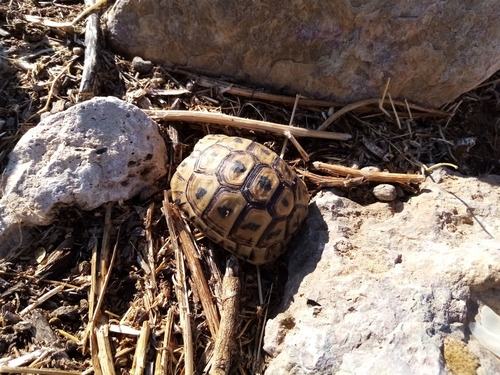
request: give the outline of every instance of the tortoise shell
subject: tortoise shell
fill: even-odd
[[[195,145],[193,153],[179,165],[171,181],[172,198],[193,224],[209,238],[236,255],[251,263],[260,264],[274,260],[285,251],[293,235],[297,233],[308,212],[309,196],[305,184],[278,155],[263,145],[244,138],[219,135],[207,135]]]

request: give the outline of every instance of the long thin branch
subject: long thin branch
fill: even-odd
[[[198,77],[195,82],[202,87],[217,87],[221,93],[227,93],[252,99],[275,102],[293,105],[295,101],[295,97],[273,94],[257,91],[242,87],[226,82],[211,79],[204,77]],[[330,107],[341,107],[343,104],[336,102],[321,100],[310,99],[302,97],[298,100],[298,105],[303,106]]]
[[[328,132],[324,131],[312,130],[284,125],[263,121],[241,118],[218,113],[175,110],[145,110],[144,112],[152,118],[156,120],[197,122],[201,122],[224,125],[250,130],[262,132],[268,132],[283,135],[285,131],[289,131],[294,137],[306,137],[339,140],[347,140],[351,138],[351,134]]]
[[[104,5],[108,0],[99,0],[93,5],[83,10],[73,21],[69,22],[59,22],[48,20],[38,16],[26,15],[25,18],[26,21],[38,24],[41,24],[48,27],[58,28],[71,27],[75,25],[83,18],[88,14],[94,10]]]
[[[313,162],[314,169],[333,175],[342,176],[349,176],[355,178],[360,177],[367,181],[382,182],[389,182],[406,184],[413,183],[420,183],[425,180],[425,176],[414,174],[404,174],[385,172],[365,171],[351,168],[339,165],[335,165],[321,162]]]
[[[175,224],[177,224],[177,232],[179,237],[182,250],[187,262],[188,267],[193,277],[193,281],[196,288],[206,316],[208,325],[213,338],[216,339],[220,323],[219,316],[207,281],[202,271],[195,246],[189,234],[182,224],[182,220],[176,210],[172,209],[171,214],[173,215]]]
[[[184,372],[186,375],[190,375],[194,374],[194,362],[193,341],[190,316],[190,312],[188,300],[188,290],[186,280],[186,275],[184,262],[178,242],[178,236],[172,216],[172,212],[167,191],[164,191],[164,197],[162,211],[165,216],[175,254],[176,265],[175,288],[175,293],[177,297],[179,309],[180,322],[184,344]]]

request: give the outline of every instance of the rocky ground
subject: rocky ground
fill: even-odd
[[[116,246],[120,249],[102,304],[110,321],[124,323],[139,330],[145,321],[155,322],[150,350],[146,351],[148,360],[155,361],[153,346],[164,333],[166,320],[172,327],[168,362],[171,373],[183,373],[183,344],[172,278],[176,271],[176,262],[171,251],[167,227],[161,211],[163,192],[168,186],[168,176],[157,182],[157,192],[142,199],[136,199],[87,211],[72,209],[61,210],[51,225],[36,227],[31,244],[19,250],[16,257],[2,260],[0,268],[0,290],[2,322],[0,333],[0,357],[11,358],[40,351],[47,345],[57,348],[58,357],[52,353],[39,361],[39,366],[83,371],[92,366],[92,354],[84,340],[89,320],[89,294],[93,289],[90,270],[96,248],[108,249]],[[450,116],[438,116],[430,109],[409,110],[404,107],[379,109],[377,105],[360,107],[341,117],[332,127],[353,136],[350,141],[334,142],[323,140],[300,139],[300,143],[309,155],[310,163],[304,163],[295,149],[289,146],[284,158],[293,165],[306,169],[316,160],[356,167],[375,166],[390,172],[421,173],[423,164],[454,163],[462,175],[483,178],[500,173],[500,76],[499,72],[480,86],[439,109]],[[37,125],[46,113],[58,113],[83,100],[78,92],[83,70],[84,22],[65,28],[48,27],[26,19],[24,15],[34,15],[57,21],[73,20],[83,8],[82,1],[47,2],[12,0],[0,3],[0,172],[6,168],[9,153],[27,130]],[[111,51],[104,45],[99,56],[99,96],[115,96],[141,108],[206,110],[283,124],[288,124],[292,115],[294,97],[284,102],[247,98],[244,86],[237,94],[203,85],[203,80],[189,72],[157,65],[138,66]],[[261,333],[267,316],[274,316],[282,308],[287,278],[287,256],[260,269],[266,305],[259,303],[255,267],[241,263],[242,298],[239,319],[239,330],[233,365],[239,374],[263,372],[269,357],[262,350]],[[192,123],[175,124],[160,120],[160,128],[171,157],[171,168],[179,162],[179,149],[174,148],[168,132],[174,127],[183,146],[182,153],[186,155],[198,139],[209,130],[208,125]],[[195,355],[200,374],[208,361],[213,343],[198,295],[190,293],[190,303],[196,340]],[[128,373],[133,365],[137,335],[114,334],[111,339],[114,365],[118,372]],[[301,127],[316,128],[329,116],[330,106],[297,107],[293,122]],[[377,201],[371,192],[373,185],[366,184],[350,189],[342,189],[342,195],[361,207],[369,207]],[[282,140],[270,134],[257,135],[238,129],[210,126],[210,130],[252,137],[281,153]],[[140,259],[149,245],[160,255],[154,262],[159,293],[151,294],[148,269]],[[30,316],[20,313],[47,292],[61,286],[55,295],[38,306]],[[407,185],[401,191],[397,202],[408,202],[420,192],[417,185]],[[453,226],[470,225],[457,214],[443,220],[443,226],[450,232]],[[360,209],[350,207],[351,216],[356,218],[359,226],[374,219]],[[216,269],[223,275],[226,253],[216,252]],[[213,245],[203,238],[199,243],[204,255],[209,259]],[[341,250],[345,257],[360,257],[355,246]],[[311,195],[323,194],[318,184],[309,183]],[[390,262],[392,253],[381,252],[379,263]],[[220,282],[212,274],[207,276],[212,286]]]
[[[500,212],[495,202],[500,198],[500,176],[466,177],[438,169],[422,184],[420,193],[404,202],[398,200],[388,204],[380,202],[364,207],[346,198],[338,191],[323,191],[315,197],[302,237],[291,251],[288,267],[289,275],[279,313],[267,324],[264,348],[274,357],[268,370],[273,374],[298,373],[332,374],[332,369],[345,374],[443,374],[491,374],[500,372],[500,360],[482,346],[470,335],[469,323],[479,320],[478,307],[486,305],[498,311],[500,270],[497,266],[500,249],[498,238],[500,226]],[[460,354],[453,359],[449,354],[452,346],[459,346]]]

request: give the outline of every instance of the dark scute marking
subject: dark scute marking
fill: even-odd
[[[250,222],[251,223],[247,223],[241,226],[241,229],[246,230],[248,229],[249,230],[254,232],[258,230],[261,226],[261,225],[256,223]]]
[[[240,174],[245,172],[247,170],[243,163],[240,161],[238,160],[234,162],[232,169],[233,172],[236,173]]]
[[[290,203],[289,202],[287,199],[282,199],[282,200],[281,202],[284,207],[288,207]]]
[[[271,154],[270,153],[270,151],[268,149],[264,148],[262,148],[262,152],[267,155]]]
[[[272,185],[270,180],[266,177],[265,176],[261,176],[259,179],[258,184],[262,189],[266,191],[270,191],[272,189]]]
[[[229,207],[223,206],[221,207],[217,207],[217,210],[220,216],[224,218],[227,218],[233,211],[233,209]]]
[[[239,144],[243,143],[242,139],[238,137],[236,138],[234,138],[234,141],[237,143],[241,143]]]
[[[269,233],[266,237],[267,239],[271,239],[279,235],[282,231],[283,230],[279,229]]]
[[[175,199],[174,204],[179,205],[181,204],[181,202],[180,198],[176,198],[178,199]]]
[[[197,191],[195,196],[197,200],[198,199],[201,199],[207,192],[207,190],[203,188],[199,187]]]
[[[185,162],[184,160],[180,165],[181,167],[185,167],[187,164],[186,160]]]

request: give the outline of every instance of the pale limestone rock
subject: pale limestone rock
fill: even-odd
[[[315,2],[300,0],[286,2],[275,0],[265,1],[196,1],[118,0],[107,15],[108,42],[115,50],[131,58],[137,56],[160,63],[166,63],[219,77],[307,96],[346,102],[381,97],[389,77],[391,98],[404,99],[436,107],[452,100],[462,93],[473,88],[500,68],[500,28],[496,26],[500,15],[500,8],[495,0],[476,1],[462,0],[450,2],[436,0],[344,1]]]
[[[93,99],[74,106],[67,110],[45,118],[21,138],[9,156],[9,161],[1,180],[0,189],[0,257],[21,242],[21,234],[25,239],[27,234],[22,228],[49,224],[59,209],[72,206],[85,210],[91,210],[106,202],[130,199],[166,173],[166,147],[155,122],[150,119],[139,109],[116,98],[109,97]]]
[[[468,322],[473,320],[479,303],[500,307],[500,205],[500,176],[477,178],[450,175],[439,169],[423,184],[421,193],[406,202],[378,203],[365,207],[327,191],[320,194],[312,205],[304,230],[289,255],[288,279],[280,312],[267,323],[264,347],[271,357],[267,374],[447,374],[442,351],[444,339],[448,337],[466,342],[469,350],[477,356],[481,365],[477,370],[480,375],[500,373],[500,360],[470,337]]]

